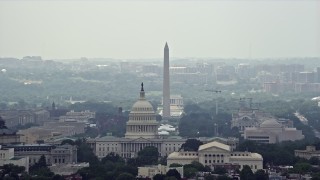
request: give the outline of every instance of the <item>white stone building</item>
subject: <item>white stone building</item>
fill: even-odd
[[[244,128],[253,127],[257,127],[263,122],[267,120],[274,119],[276,118],[274,116],[273,118],[270,114],[264,113],[258,110],[255,110],[251,108],[241,107],[239,111],[237,113],[233,113],[232,115],[231,128],[233,128],[235,127],[239,129],[239,132],[242,132],[246,129]]]
[[[320,151],[315,149],[317,148],[314,146],[307,146],[305,150],[294,150],[295,156],[297,157],[304,158],[309,160],[310,158],[315,157],[319,159],[320,159]]]
[[[165,166],[160,164],[158,165],[146,166],[142,167],[138,167],[138,177],[147,178],[151,178],[155,176],[157,174],[164,174],[164,175],[171,169],[176,169],[178,171],[182,178],[183,178],[183,167],[173,167]]]
[[[14,148],[3,148],[0,144],[0,166],[2,166],[8,164],[12,164],[14,165],[21,166],[25,167],[25,171],[28,172],[29,170],[29,157],[15,157],[14,152]]]
[[[60,122],[77,122],[88,123],[88,120],[92,118],[95,118],[95,112],[92,112],[88,110],[77,112],[73,110],[69,111],[71,112],[67,112],[65,116],[60,116],[59,119]]]
[[[178,151],[181,147],[181,146],[187,139],[182,138],[177,136],[170,136],[165,138],[159,135],[158,132],[159,123],[156,121],[155,117],[156,115],[151,104],[147,101],[145,97],[145,93],[143,87],[142,87],[140,92],[140,96],[137,102],[133,104],[132,110],[129,115],[129,120],[127,123],[125,137],[120,137],[108,136],[92,139],[88,139],[87,142],[90,146],[97,157],[101,159],[111,152],[118,154],[124,158],[128,158],[135,157],[139,151],[148,146],[153,146],[157,148],[161,156],[166,156],[173,152]],[[235,147],[238,142],[238,139],[227,139],[219,138],[219,140],[226,143],[232,145],[230,146]],[[215,139],[210,138],[206,138],[204,139],[199,139],[203,142],[207,142]]]
[[[244,130],[244,137],[245,139],[254,141],[262,143],[276,143],[284,141],[291,141],[300,140],[304,138],[304,135],[303,135],[301,130],[297,130],[296,128],[290,128],[284,127],[274,119],[269,119],[271,120],[267,120],[262,123],[261,123],[259,127],[249,127]]]
[[[212,169],[216,166],[228,164],[239,166],[241,171],[244,165],[248,165],[252,170],[254,172],[260,169],[263,169],[263,159],[261,155],[257,153],[232,151],[231,147],[225,144],[220,143],[215,141],[208,143],[200,146],[197,152],[194,151],[190,152],[174,152],[169,155],[167,159],[167,165],[169,166],[174,163],[185,165],[183,164],[189,164],[194,161],[197,161],[204,165],[211,167]]]

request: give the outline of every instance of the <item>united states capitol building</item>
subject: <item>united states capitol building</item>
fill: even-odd
[[[141,84],[140,96],[137,102],[135,102],[133,106],[129,115],[129,119],[126,125],[126,130],[125,137],[120,137],[108,136],[92,139],[88,139],[87,142],[93,150],[95,154],[98,158],[103,158],[109,153],[113,152],[119,155],[124,158],[129,158],[136,157],[137,153],[144,148],[148,146],[153,146],[157,148],[161,156],[167,156],[171,153],[179,150],[181,146],[187,139],[175,136],[173,137],[164,137],[159,135],[158,132],[159,123],[156,120],[156,114],[150,102],[146,100],[143,84]],[[236,144],[238,143],[238,139],[232,138],[227,139],[221,138],[213,138],[209,139],[205,139],[201,140],[205,143],[215,140],[229,145],[235,148]]]

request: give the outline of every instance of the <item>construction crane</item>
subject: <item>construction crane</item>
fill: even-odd
[[[218,94],[216,93],[220,93],[223,91],[219,90],[204,90],[210,92],[215,93]],[[216,112],[215,112],[217,116],[218,112],[218,98],[216,101]]]

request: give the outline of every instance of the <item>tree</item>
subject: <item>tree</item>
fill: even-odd
[[[51,170],[47,167],[46,160],[46,159],[44,155],[42,155],[38,161],[38,162],[34,164],[34,165],[29,167],[30,174],[35,175],[39,176],[37,177],[41,177],[45,178],[54,176],[54,173],[50,171]]]
[[[215,180],[216,179],[215,176],[214,176],[210,174],[205,176],[205,180]]]
[[[312,157],[309,159],[309,163],[312,165],[319,165],[320,162],[318,158],[316,157]]]
[[[110,161],[114,163],[119,162],[123,163],[124,162],[123,158],[119,156],[120,155],[113,153],[115,152],[112,152],[108,154],[103,158],[102,158],[101,162],[103,163],[101,164],[104,164],[108,161]]]
[[[311,165],[308,163],[296,163],[293,168],[293,171],[297,173],[304,174],[310,171],[311,169]]]
[[[199,146],[203,144],[202,142],[196,139],[187,139],[187,140],[183,145],[182,143],[181,149],[183,149],[185,151],[198,151]]]
[[[219,174],[220,175],[228,173],[227,172],[227,171],[224,167],[218,166],[214,168],[214,174]]]
[[[195,168],[193,167],[186,167],[188,168],[184,168],[184,177],[189,178],[195,177],[197,172],[199,171]]]
[[[218,176],[217,180],[232,180],[232,178],[227,177],[229,176],[224,175],[222,176]]]
[[[85,139],[79,139],[75,141],[75,145],[76,144],[78,149],[77,154],[78,163],[79,162],[89,162],[89,164],[98,164],[99,162],[98,158],[97,158],[88,144],[87,145]]]
[[[174,163],[170,164],[170,167],[182,167],[183,165],[177,163]]]
[[[1,116],[0,117],[0,129],[7,129],[7,128],[5,124],[5,122]]]
[[[263,170],[259,169],[261,170],[257,170],[254,175],[255,179],[258,180],[268,180],[269,178],[268,179],[268,174]]]
[[[38,161],[37,166],[40,167],[46,167],[47,166],[46,161],[46,159],[44,155],[41,155],[40,159]]]
[[[132,174],[128,173],[123,173],[119,175],[116,180],[135,180],[135,178]]]
[[[179,172],[175,169],[170,169],[166,174],[167,177],[171,177],[172,176],[176,178],[178,180],[182,179],[181,178],[181,176]]]
[[[52,179],[53,180],[64,180],[63,176],[62,176],[58,174],[57,174],[53,176]]]
[[[179,125],[179,132],[181,136],[188,137],[204,137],[213,136],[214,134],[215,133],[211,130],[214,129],[214,123],[209,113],[205,113],[201,112],[203,113],[193,113],[184,115],[180,120]]]
[[[173,176],[168,176],[170,177],[165,177],[165,179],[163,180],[179,180],[177,178]]]
[[[25,167],[21,166],[19,166],[11,164],[6,164],[2,166],[2,171],[0,171],[0,179],[4,178],[5,177],[9,177],[17,179],[19,179],[18,174],[23,173],[25,171]]]
[[[162,174],[156,174],[153,178],[153,180],[164,180],[166,176]]]
[[[62,145],[66,144],[75,145],[75,142],[73,140],[69,139],[66,139],[62,141],[61,144]]]
[[[157,164],[159,155],[158,149],[156,147],[152,146],[148,146],[146,147],[140,151],[139,150],[137,159],[138,163],[144,165],[148,165]]]
[[[248,165],[244,165],[243,168],[240,173],[240,179],[243,180],[252,180],[253,178],[253,173],[251,169]]]

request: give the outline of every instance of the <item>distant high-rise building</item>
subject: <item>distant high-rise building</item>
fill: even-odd
[[[170,116],[170,82],[169,65],[169,48],[166,42],[164,49],[164,57],[163,82],[163,118],[169,118]]]

